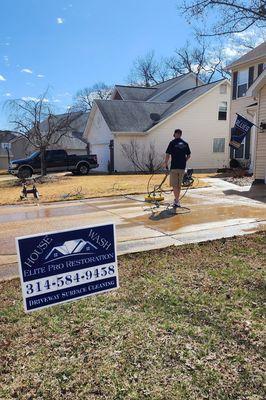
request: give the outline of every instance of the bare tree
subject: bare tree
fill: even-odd
[[[41,174],[46,176],[45,154],[46,150],[54,145],[59,143],[63,136],[67,135],[73,121],[81,115],[81,113],[68,112],[60,115],[55,115],[47,96],[47,92],[35,99],[18,99],[7,102],[7,106],[9,110],[9,118],[16,131],[19,135],[27,140],[32,147],[40,152],[41,168]]]
[[[169,78],[168,70],[167,66],[164,62],[164,60],[159,60],[161,61],[156,60],[154,51],[149,51],[145,56],[139,57],[133,62],[133,66],[128,77],[128,81],[132,84],[149,87],[162,82]]]
[[[74,104],[72,108],[72,110],[87,112],[91,110],[93,103],[94,99],[101,99],[105,100],[110,98],[111,96],[112,89],[111,87],[106,85],[105,83],[100,82],[98,83],[97,83],[91,87],[87,87],[78,91],[74,97]]]
[[[210,46],[210,44],[198,39],[196,46],[192,47],[188,41],[185,47],[176,50],[174,55],[166,60],[170,75],[175,76],[186,73],[193,72],[196,76],[196,85],[198,85],[200,79],[209,84],[214,79],[228,77],[228,73],[225,71],[223,63],[223,51],[222,47],[216,45],[215,49]]]
[[[159,171],[162,167],[162,162],[163,157],[156,152],[155,146],[152,142],[147,146],[149,147],[145,147],[140,143],[133,139],[129,143],[121,144],[122,152],[125,157],[132,165],[136,171],[145,172],[154,172]]]
[[[227,35],[235,33],[243,32],[252,27],[258,27],[262,29],[266,27],[266,4],[265,0],[180,0],[178,4],[181,4],[181,11],[185,13],[190,22],[192,17],[197,20],[203,17],[204,18],[210,11],[219,16],[218,22],[213,24],[210,28],[210,32],[204,32],[203,35],[208,36],[214,36]]]
[[[168,79],[173,78],[186,73],[193,72],[196,76],[196,84],[199,85],[199,79],[207,83],[219,78],[225,78],[229,76],[225,69],[225,63],[227,60],[223,52],[223,45],[220,43],[214,47],[210,45],[210,43],[203,39],[198,37],[195,41],[195,45],[193,47],[188,41],[183,48],[176,49],[173,55],[167,58],[162,59],[159,61],[156,60],[154,52],[147,53],[146,56],[138,58],[134,63],[129,78],[130,84],[135,84],[148,87],[163,82]]]

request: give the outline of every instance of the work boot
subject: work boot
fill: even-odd
[[[179,200],[174,200],[173,205],[173,207],[180,207],[181,206]]]

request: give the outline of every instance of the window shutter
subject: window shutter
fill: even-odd
[[[238,73],[237,71],[233,73],[233,87],[232,98],[233,100],[236,99],[237,89],[237,83]]]
[[[230,159],[233,159],[234,157],[234,148],[230,146]],[[231,135],[230,140],[232,136],[232,135],[234,132],[234,128],[231,128]]]
[[[263,63],[259,64],[258,65],[258,76],[262,73],[263,69]]]
[[[251,132],[249,131],[250,132],[246,135],[245,140],[245,159],[249,159],[250,157],[250,138]]]
[[[249,68],[248,84],[248,86],[249,88],[252,84],[254,80],[254,66],[253,66]]]

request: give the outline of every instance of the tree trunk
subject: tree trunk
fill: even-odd
[[[46,171],[46,167],[45,156],[46,148],[44,147],[45,148],[41,148],[40,151],[41,167],[41,176],[45,176],[47,172]]]

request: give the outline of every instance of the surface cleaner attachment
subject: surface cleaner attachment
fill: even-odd
[[[146,196],[145,197],[145,202],[153,203],[156,202],[160,202],[164,201],[164,196],[161,195],[163,194],[157,193],[151,193]]]

